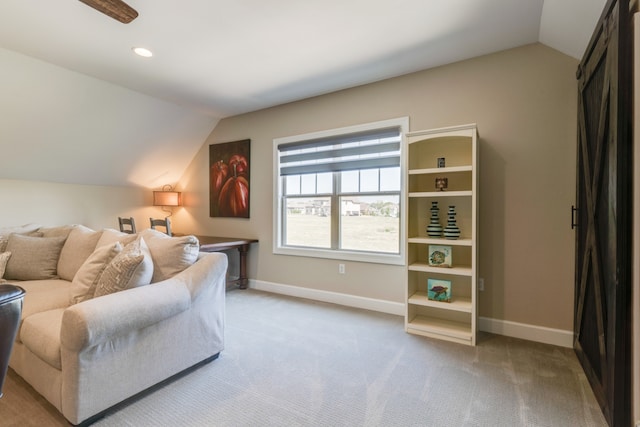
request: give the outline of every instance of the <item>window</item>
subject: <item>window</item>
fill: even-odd
[[[397,264],[404,264],[404,222],[403,218],[404,198],[402,179],[403,162],[402,139],[408,128],[408,119],[404,118],[274,140],[274,156],[276,175],[274,185],[277,198],[275,204],[274,253]]]

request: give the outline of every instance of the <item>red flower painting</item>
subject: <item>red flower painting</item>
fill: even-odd
[[[210,144],[209,151],[210,167],[209,171],[210,185],[210,217],[228,217],[249,218],[249,204],[250,200],[249,193],[250,163],[250,140],[246,140],[216,144]]]

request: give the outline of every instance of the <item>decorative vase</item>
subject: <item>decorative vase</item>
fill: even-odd
[[[444,229],[444,237],[447,239],[454,240],[460,238],[460,230],[456,224],[456,220],[455,218],[456,214],[455,210],[455,206],[449,206],[448,211],[448,216],[447,225]]]
[[[433,201],[430,209],[431,213],[430,223],[427,227],[427,232],[428,236],[433,237],[442,237],[443,228],[439,221],[439,210],[437,201]]]

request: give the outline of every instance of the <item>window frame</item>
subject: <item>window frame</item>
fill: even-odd
[[[406,183],[406,134],[409,130],[409,117],[404,117],[391,119],[344,127],[286,137],[277,138],[273,140],[273,190],[274,197],[273,208],[273,253],[275,254],[376,263],[396,265],[404,265],[406,261],[406,216],[405,212],[407,208]],[[340,249],[300,247],[287,246],[283,245],[284,208],[283,187],[280,172],[279,152],[278,147],[284,144],[334,137],[390,127],[398,127],[400,134],[400,180],[399,203],[399,254],[390,254],[379,252],[365,252]],[[329,197],[338,201],[343,195],[338,191],[333,191],[332,194],[297,195],[294,197]],[[332,202],[332,219],[337,208],[337,221],[332,221],[332,227],[340,227],[340,202],[335,206]],[[358,193],[359,196],[367,196],[373,193]],[[386,191],[379,191],[372,194],[384,194]]]

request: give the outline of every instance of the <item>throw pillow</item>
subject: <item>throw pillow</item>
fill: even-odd
[[[11,252],[2,252],[4,253],[0,253],[0,283],[4,281],[3,277],[5,272],[6,266],[7,263],[11,255]]]
[[[36,237],[26,236],[19,234],[11,234],[8,241],[6,251],[13,253],[7,263],[5,273],[5,278],[9,280],[40,280],[57,278],[57,265],[60,253],[66,239],[65,237]]]
[[[120,242],[123,246],[133,241],[137,238],[137,235],[133,234],[124,233],[114,229],[106,228],[108,229],[103,229],[102,234],[97,243],[96,247],[99,247],[112,244],[116,242]]]
[[[0,253],[5,251],[9,236],[14,233],[21,234],[28,234],[37,231],[41,226],[37,224],[24,224],[26,225],[18,226],[4,227],[0,228]]]
[[[69,281],[73,280],[75,275],[83,264],[94,251],[96,249],[97,243],[102,234],[102,231],[95,231],[82,225],[78,225],[73,228],[69,234],[60,254],[59,260],[57,266],[58,274],[61,278]]]
[[[140,235],[137,239],[125,246],[123,250],[117,255],[112,260],[105,268],[97,284],[94,297],[98,297],[136,287],[147,285],[150,283],[153,275],[153,264],[148,247]]]
[[[72,280],[71,297],[70,303],[75,304],[93,298],[99,280],[105,268],[113,259],[117,255],[122,251],[122,245],[117,242],[112,245],[106,245],[95,250],[86,260],[78,270]]]
[[[149,248],[152,258],[154,266],[154,271],[152,281],[154,283],[165,280],[184,270],[196,261],[199,253],[199,240],[194,236],[189,236],[171,237],[157,230],[149,229],[145,229],[140,233],[143,237]]]
[[[42,233],[42,237],[68,237],[70,233],[77,225],[62,225],[64,226],[44,227],[38,229],[38,232]]]

